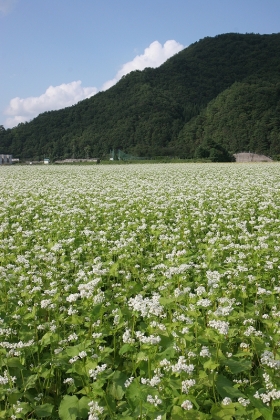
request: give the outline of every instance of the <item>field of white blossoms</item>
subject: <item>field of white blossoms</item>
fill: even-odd
[[[0,244],[0,419],[55,419],[68,420],[83,419],[96,420],[173,419],[246,419],[280,419],[280,285],[279,278],[280,258],[280,163],[268,164],[165,164],[151,165],[40,167],[1,167]]]

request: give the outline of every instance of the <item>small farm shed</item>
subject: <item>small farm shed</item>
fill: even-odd
[[[0,154],[0,165],[7,164],[12,164],[12,155],[4,154]]]
[[[237,163],[259,162],[272,162],[272,159],[266,156],[248,152],[244,152],[235,154],[234,155]]]

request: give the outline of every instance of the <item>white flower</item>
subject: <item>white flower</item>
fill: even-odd
[[[68,340],[69,341],[74,341],[78,339],[78,337],[76,333],[73,333],[69,335]]]
[[[92,337],[94,338],[98,338],[102,337],[102,333],[92,333]]]
[[[220,282],[220,277],[221,277],[220,273],[216,271],[212,271],[208,270],[206,273],[206,274],[208,285],[214,287],[212,288],[217,288],[218,286],[219,280]]]
[[[206,290],[204,286],[199,286],[196,290],[195,289],[197,296],[201,296],[202,294],[206,292]]]
[[[193,408],[193,404],[190,402],[192,401],[186,400],[181,404],[181,407],[185,410],[191,410]]]
[[[208,347],[206,346],[202,346],[202,348],[200,352],[200,356],[203,357],[211,357],[211,354]]]
[[[229,334],[228,333],[229,327],[229,323],[225,321],[215,320],[211,320],[213,321],[209,321],[209,326],[212,327],[217,330],[220,334],[225,335]]]
[[[156,406],[162,403],[162,400],[159,398],[158,397],[156,394],[155,397],[152,397],[152,395],[148,395],[147,398],[147,402],[148,402],[154,405],[155,406]]]
[[[261,356],[261,362],[262,364],[274,369],[280,370],[280,360],[275,360],[274,355],[273,353],[267,350],[265,350],[263,354]]]
[[[78,310],[73,308],[71,304],[69,308],[67,311],[68,315],[70,316],[75,314],[78,313]]]
[[[196,384],[196,381],[194,379],[190,379],[188,380],[182,381],[182,386],[181,384],[182,390],[182,392],[186,394],[190,393],[189,392],[189,389]]]
[[[211,300],[210,300],[206,298],[202,299],[201,299],[197,301],[197,306],[201,306],[206,308],[207,307],[211,306],[212,304]]]
[[[189,328],[187,327],[183,327],[182,332],[181,330],[182,334],[188,334],[189,332]]]
[[[129,378],[125,381],[124,385],[126,389],[127,388],[131,385],[131,384],[134,378],[133,376]]]
[[[51,299],[44,299],[46,300],[42,300],[41,303],[41,308],[48,308],[51,304],[52,303]]]
[[[103,413],[104,409],[104,408],[99,406],[97,402],[93,401],[92,401],[88,404],[90,408],[90,410],[88,420],[99,420],[99,419],[98,415]]]
[[[148,318],[154,315],[162,317],[164,316],[163,312],[164,308],[163,307],[159,302],[160,296],[158,293],[154,293],[152,297],[152,298],[145,297],[145,298],[140,294],[136,295],[135,298],[130,298],[128,302],[128,306],[134,311],[140,312],[142,317],[146,317]]]
[[[141,379],[141,383],[144,384],[150,385],[151,387],[155,387],[161,382],[161,378],[163,375],[160,371],[160,369],[156,369],[156,371],[154,372],[158,373],[151,378],[152,379],[147,379],[142,377]]]
[[[74,383],[74,379],[72,378],[66,378],[63,382],[64,384],[73,385]]]
[[[187,374],[192,374],[192,373],[195,368],[193,364],[188,365],[187,366],[186,361],[184,356],[180,356],[177,363],[176,364],[171,366],[172,372],[175,373],[180,373],[183,371],[189,373]]]
[[[80,358],[77,356],[72,357],[74,358],[69,359],[69,363],[73,364],[74,363]]]
[[[243,406],[245,407],[250,404],[250,400],[248,398],[247,400],[241,397],[239,399],[238,397],[238,402]]]
[[[107,368],[107,364],[102,364],[104,365],[98,366],[94,369],[90,369],[89,372],[89,376],[95,380],[96,380],[99,373],[103,372]]]
[[[16,377],[14,377],[10,376],[7,370],[4,371],[4,376],[1,376],[0,374],[0,383],[1,385],[5,385],[9,383],[10,382],[14,383],[16,381]]]
[[[131,336],[131,331],[129,329],[125,329],[127,330],[124,333],[122,339],[123,337],[123,342],[126,343],[131,344],[135,342],[135,339],[132,339]]]
[[[66,301],[69,302],[73,302],[77,301],[77,300],[80,296],[80,294],[78,293],[74,293],[76,294],[70,294],[70,295],[66,297]]]
[[[139,341],[142,343],[153,345],[154,345],[158,344],[161,340],[162,339],[158,336],[151,335],[148,337],[144,336],[144,334],[142,332],[138,331],[137,330],[135,334]]]
[[[222,403],[220,404],[224,405],[228,405],[232,403],[232,402],[231,398],[227,397],[225,397],[222,401]]]

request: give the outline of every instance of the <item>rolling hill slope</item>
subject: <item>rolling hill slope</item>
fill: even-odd
[[[62,110],[43,113],[28,123],[20,124],[12,129],[0,130],[0,152],[10,153],[17,157],[39,159],[46,155],[53,159],[93,156],[105,157],[113,147],[138,156],[176,156],[184,158],[197,156],[213,147],[231,153],[248,150],[273,156],[280,154],[280,34],[266,35],[229,33],[212,38],[208,37],[193,44],[168,60],[159,68],[133,72],[124,77],[113,87],[73,106]]]

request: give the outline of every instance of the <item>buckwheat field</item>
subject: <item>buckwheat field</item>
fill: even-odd
[[[0,419],[125,420],[242,419],[280,419],[280,285],[279,278],[280,258],[280,163],[263,164],[177,164],[90,166],[1,167],[0,249]]]

